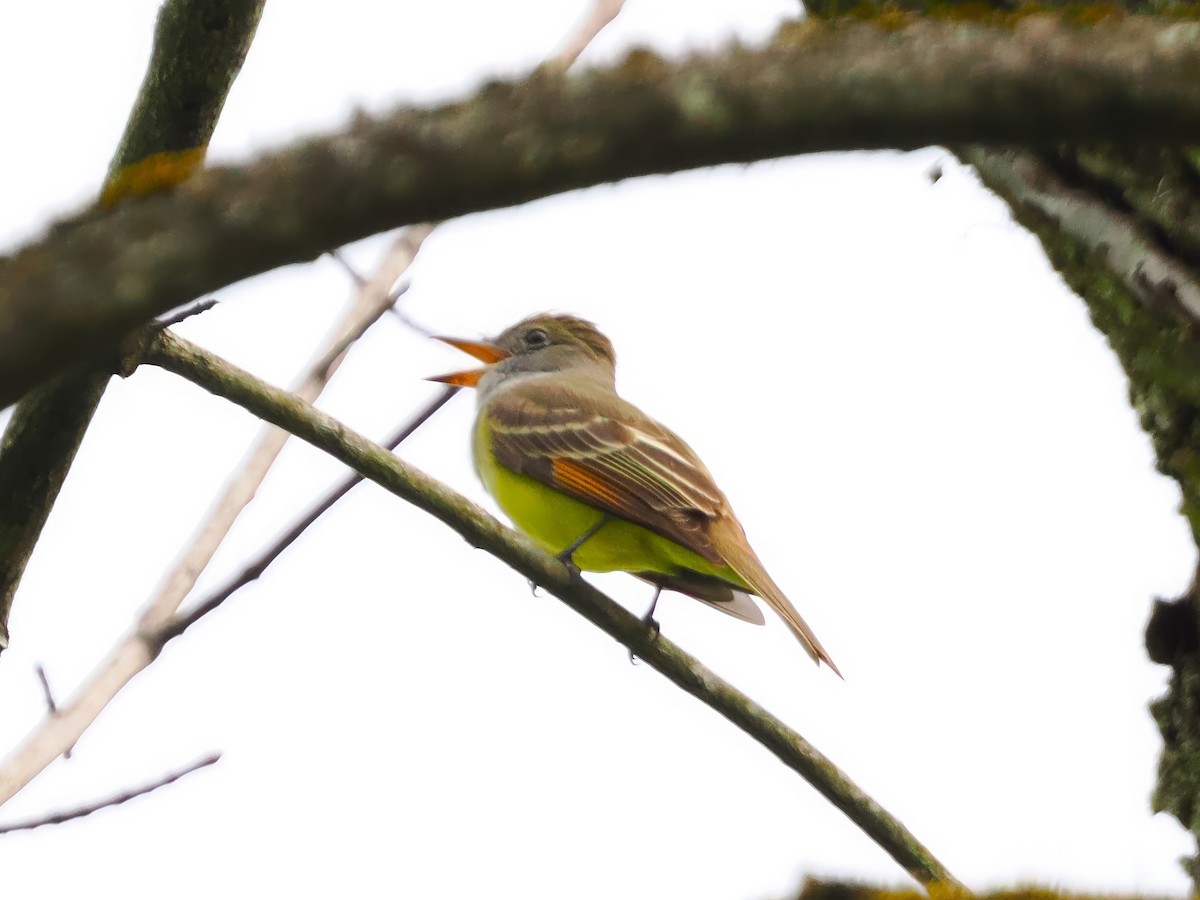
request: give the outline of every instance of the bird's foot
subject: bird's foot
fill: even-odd
[[[574,563],[573,556],[576,547],[571,547],[555,555],[556,558],[567,567],[573,580],[581,576],[581,569]]]
[[[573,577],[579,576],[581,570],[574,562],[573,557],[576,551],[604,525],[608,522],[610,517],[604,513],[599,520],[566,548],[556,555],[557,559],[569,568]]]

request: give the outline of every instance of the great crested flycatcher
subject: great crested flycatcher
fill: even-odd
[[[811,657],[841,675],[827,652],[756,556],[728,502],[695,452],[679,437],[616,394],[615,355],[611,342],[589,322],[572,316],[543,314],[531,317],[505,330],[494,342],[438,338],[488,364],[484,368],[450,374],[430,380],[478,389],[478,414],[473,435],[474,464],[485,487],[517,527],[550,552],[586,571],[628,571],[662,589],[678,591],[744,621],[762,625],[764,620],[750,593],[763,598],[788,626]]]

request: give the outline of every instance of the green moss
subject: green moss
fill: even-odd
[[[643,83],[659,81],[672,71],[671,66],[653,51],[645,48],[638,47],[630,50],[621,62],[620,71],[626,76]]]
[[[979,23],[997,27],[1011,27],[1031,16],[1054,14],[1065,23],[1084,28],[1127,16],[1135,10],[1178,21],[1200,21],[1200,4],[1192,2],[1153,2],[1141,5],[1112,2],[1080,3],[1075,0],[1068,2],[1023,2],[1014,6],[981,0],[885,0],[881,3],[870,0],[814,0],[806,5],[812,12],[833,24],[839,19],[876,22],[885,27],[894,28],[918,22],[923,18]]]
[[[1040,238],[1048,257],[1070,287],[1084,299],[1092,319],[1118,355],[1128,376],[1130,400],[1154,446],[1158,470],[1178,483],[1182,492],[1181,510],[1191,528],[1194,540],[1200,545],[1200,349],[1193,324],[1169,308],[1144,302],[1114,277],[1102,251],[1092,251],[1064,235],[1052,221],[1030,209],[1016,209],[1017,218]],[[1172,647],[1166,660],[1174,666],[1171,687],[1150,708],[1165,741],[1153,801],[1155,810],[1171,812],[1194,834],[1200,834],[1200,661],[1196,649],[1195,616],[1173,618],[1174,624],[1156,637],[1157,644]],[[1200,856],[1183,862],[1194,882],[1200,874]],[[1196,599],[1190,595],[1178,602],[1192,611]],[[1148,642],[1159,618],[1157,610],[1148,629]]]

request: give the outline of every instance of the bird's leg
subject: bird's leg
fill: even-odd
[[[656,585],[656,589],[649,608],[640,620],[648,625],[651,631],[650,642],[653,643],[657,638],[660,632],[660,627],[658,622],[653,617],[659,598],[663,589],[661,585]],[[629,654],[631,664],[636,664],[636,660],[634,652],[631,649]]]
[[[580,575],[580,569],[574,564],[573,557],[574,553],[606,523],[611,517],[607,514],[603,514],[599,520],[564,550],[555,555],[558,560],[568,567],[573,575]],[[526,579],[532,592],[536,597],[537,585],[533,579]]]
[[[606,512],[599,520],[564,550],[556,554],[556,558],[572,569],[573,573],[578,574],[579,569],[574,563],[573,559],[574,553],[604,525],[610,520],[610,516]]]
[[[649,608],[642,618],[643,622],[651,625],[656,633],[660,630],[657,622],[653,617],[659,598],[663,589],[661,585],[656,585],[656,589]]]

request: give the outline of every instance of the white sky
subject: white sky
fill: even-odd
[[[1156,474],[1113,354],[1006,209],[942,151],[822,155],[610,185],[445,225],[414,266],[408,310],[443,333],[490,334],[532,311],[557,308],[595,319],[617,344],[622,392],[685,436],[718,476],[762,557],[843,668],[845,683],[812,665],[775,617],[758,630],[669,594],[659,608],[663,632],[794,726],[915,832],[955,874],[977,888],[1032,880],[1064,888],[1185,894],[1186,833],[1148,808],[1160,743],[1146,706],[1163,688],[1167,671],[1146,661],[1141,632],[1153,597],[1181,592],[1195,563],[1173,483]],[[3,810],[4,822],[70,806],[149,780],[216,748],[222,763],[151,797],[76,823],[3,838],[6,896],[63,897],[122,890],[128,897],[277,895],[765,898],[786,894],[806,875],[906,882],[876,846],[771,755],[548,596],[531,597],[522,578],[385,492],[365,486],[330,514],[262,580],[173,646],[115,702],[77,748]],[[12,647],[0,660],[0,749],[19,741],[43,711],[32,667],[40,659],[65,697],[125,629],[256,430],[251,418],[168,375],[148,369],[111,386],[17,598]],[[533,1],[420,4],[294,0],[271,3],[212,145],[212,159],[228,162],[394,103],[452,97],[488,77],[520,74],[557,46],[584,5]],[[0,32],[2,246],[13,246],[94,194],[122,128],[148,55],[156,2],[65,2],[14,6]],[[290,380],[349,295],[346,276],[327,258],[240,284],[181,333],[280,384]],[[383,436],[434,390],[420,378],[460,366],[462,358],[385,321],[362,342],[320,405],[368,435]],[[675,52],[761,38],[796,6],[788,0],[720,4],[635,0],[588,56],[602,63],[638,42]],[[289,448],[205,583],[215,583],[341,475],[338,466],[300,444]],[[460,398],[403,448],[402,456],[484,502],[468,462],[469,398]],[[650,596],[634,578],[591,578],[640,614]],[[379,256],[379,240],[350,250],[364,270]]]

